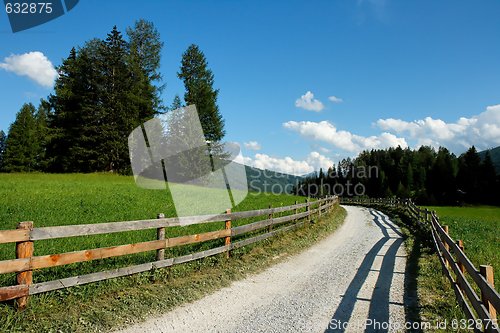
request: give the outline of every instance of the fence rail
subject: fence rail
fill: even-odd
[[[497,323],[497,314],[500,310],[500,295],[495,289],[494,284],[493,267],[484,264],[478,270],[464,252],[464,246],[462,240],[453,240],[449,235],[449,227],[440,225],[439,218],[435,211],[419,208],[410,200],[403,200],[395,198],[387,199],[357,198],[340,198],[341,204],[367,205],[382,205],[402,208],[421,228],[427,226],[430,231],[430,235],[443,270],[443,274],[447,277],[455,294],[458,303],[462,308],[467,317],[475,323],[470,327],[476,332],[500,332]]]
[[[22,309],[26,307],[29,296],[36,294],[139,273],[183,263],[218,254],[225,253],[229,257],[230,251],[274,236],[281,232],[292,230],[307,224],[315,213],[319,216],[326,211],[330,211],[340,200],[335,196],[329,196],[318,200],[282,207],[236,212],[228,210],[224,214],[205,216],[196,216],[173,218],[165,218],[162,213],[155,219],[106,223],[48,227],[35,228],[32,222],[20,222],[16,230],[0,230],[0,243],[16,243],[16,259],[0,261],[0,274],[16,273],[16,285],[0,287],[0,302],[16,299],[17,308]],[[129,231],[139,231],[157,228],[157,239],[145,242],[40,256],[34,256],[35,241],[60,238],[106,234]],[[140,253],[156,250],[156,261],[110,270],[33,284],[33,274],[35,270],[101,259]],[[204,242],[223,238],[225,245],[178,257],[164,259],[164,250],[168,248]],[[169,238],[165,238],[165,228],[208,223],[225,222],[224,229],[213,231]],[[265,219],[235,227],[230,226],[232,221],[265,215]],[[267,228],[266,233],[232,242],[232,237],[257,231]],[[292,212],[289,216],[273,217],[276,213]],[[291,224],[272,229],[291,221]],[[305,212],[297,212],[304,208]]]

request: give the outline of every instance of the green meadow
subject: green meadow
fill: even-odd
[[[15,229],[18,222],[25,221],[33,221],[35,227],[87,224],[157,218],[157,213],[163,213],[167,217],[175,217],[176,213],[169,191],[144,189],[136,186],[133,177],[110,174],[34,174],[0,174],[0,229]],[[35,242],[35,255],[44,255],[148,241],[156,239],[156,230],[149,230],[39,241]],[[154,261],[155,252],[147,252],[139,254],[93,261],[40,270],[34,273],[34,283],[89,273],[97,271]],[[264,208],[291,205],[297,200],[303,202],[304,198],[287,195],[276,195],[252,192],[232,211],[240,211]],[[215,230],[224,228],[224,221],[207,224],[167,228],[167,237],[172,237]],[[167,249],[166,256],[178,256],[222,245],[224,240],[220,239],[203,243]],[[0,249],[0,260],[15,258],[15,244],[1,244]],[[11,285],[14,278],[13,274],[0,275],[0,286]],[[260,218],[237,220],[233,225],[249,223]]]
[[[440,219],[441,225],[448,225],[451,237],[455,240],[461,239],[464,242],[465,252],[479,270],[479,265],[490,265],[494,267],[496,280],[495,284],[498,291],[500,284],[500,207],[484,206],[470,207],[427,207],[432,210],[435,210]]]

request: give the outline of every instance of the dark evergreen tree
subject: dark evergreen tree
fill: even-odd
[[[174,99],[173,100],[172,104],[169,109],[170,111],[175,110],[180,108],[183,107],[182,101],[181,100],[179,96],[180,95],[175,95]]]
[[[207,63],[205,56],[198,46],[193,44],[185,52],[182,57],[181,67],[178,76],[183,82],[186,90],[184,100],[187,105],[196,105],[201,123],[206,139],[212,143],[220,142],[225,134],[224,125],[224,121],[218,107],[217,102],[218,90],[213,88],[214,80],[214,76]]]
[[[160,95],[164,88],[164,85],[160,85],[162,78],[160,71],[161,52],[163,44],[160,38],[160,34],[151,22],[141,19],[135,23],[133,28],[127,28],[127,34],[129,38],[129,48],[128,61],[133,79],[132,81],[133,85],[131,91],[131,101],[138,109],[139,114],[138,118],[142,121],[148,120],[153,117],[164,109],[161,100]]]
[[[45,171],[47,168],[46,149],[49,137],[48,136],[48,114],[50,111],[50,105],[48,101],[42,99],[38,108],[35,115],[36,133],[37,137],[36,140],[38,143],[38,149],[35,162],[35,168],[38,170]]]
[[[18,113],[15,120],[10,126],[8,135],[5,143],[6,147],[3,158],[4,170],[10,172],[28,172],[37,170],[37,164],[36,166],[37,156],[40,151],[40,143],[38,140],[37,125],[35,117],[36,110],[33,104],[29,103],[30,104],[24,104]]]
[[[487,151],[482,162],[480,166],[479,185],[481,192],[481,202],[489,204],[500,204],[499,195],[499,185],[497,181],[497,177],[495,169],[489,151]]]
[[[464,193],[466,201],[476,203],[479,201],[480,194],[479,177],[481,170],[480,166],[481,164],[481,160],[474,146],[472,146],[468,151],[460,156],[459,161],[459,171],[457,177],[458,188]]]

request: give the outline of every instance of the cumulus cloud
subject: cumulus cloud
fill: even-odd
[[[334,103],[342,103],[343,101],[343,99],[335,96],[332,96],[328,97],[329,100]]]
[[[428,117],[420,120],[406,121],[399,119],[380,119],[375,123],[380,129],[405,136],[416,141],[416,146],[427,145],[435,147],[444,146],[456,153],[460,153],[474,144],[480,150],[486,149],[500,145],[500,104],[498,105],[488,106],[485,111],[470,118],[461,117],[454,122],[446,122],[440,119],[435,119]]]
[[[314,98],[314,94],[310,91],[308,91],[298,99],[295,102],[295,106],[309,111],[318,112],[323,111],[324,107],[323,103],[317,99]]]
[[[400,146],[404,148],[408,147],[406,139],[397,137],[390,133],[385,132],[377,136],[372,136],[366,137],[354,134],[350,132],[342,130],[338,130],[333,124],[327,121],[316,122],[306,121],[297,122],[295,121],[289,121],[282,124],[285,128],[296,132],[305,138],[330,144],[331,146],[350,153],[358,153],[366,149],[384,149],[384,148]]]
[[[257,151],[261,149],[261,145],[256,141],[248,141],[250,142],[245,142],[244,145],[246,149]]]
[[[289,174],[296,175],[302,175],[310,173],[321,168],[325,170],[335,164],[332,160],[325,156],[324,156],[317,152],[313,151],[303,160],[296,160],[288,156],[283,158],[270,156],[266,154],[261,154],[259,153],[255,154],[254,158],[246,157],[244,159],[244,164],[246,164],[261,169],[265,169]]]
[[[58,77],[58,73],[49,59],[41,52],[36,51],[17,55],[12,55],[5,58],[3,62],[0,63],[0,68],[21,76],[26,76],[41,86],[49,88],[53,87],[55,79]]]

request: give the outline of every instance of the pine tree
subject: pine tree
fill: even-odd
[[[103,105],[103,115],[101,129],[102,134],[99,149],[101,156],[101,161],[105,170],[111,171],[124,169],[129,163],[128,157],[127,138],[130,133],[138,124],[139,112],[129,102],[129,90],[132,85],[132,77],[130,69],[127,66],[126,58],[127,54],[127,44],[122,35],[115,25],[102,45],[101,53],[102,61],[99,65],[101,66],[103,87],[101,94]]]
[[[178,109],[182,107],[183,107],[182,101],[181,100],[179,96],[179,95],[176,94],[173,100],[172,104],[169,109],[171,111]]]
[[[481,161],[480,157],[477,152],[473,145],[468,151],[460,156],[459,163],[459,171],[457,176],[457,180],[459,189],[465,192],[465,196],[468,202],[474,203],[478,202],[480,194],[479,178]]]
[[[163,45],[159,33],[152,23],[142,19],[135,23],[134,27],[127,28],[127,34],[129,38],[129,47],[127,59],[133,77],[131,89],[131,102],[135,104],[139,112],[138,118],[143,122],[149,120],[164,109],[161,100],[160,95],[164,88],[164,85],[159,85],[162,79],[160,71],[161,52]]]
[[[484,203],[493,204],[497,203],[498,188],[496,172],[492,161],[491,156],[489,151],[487,151],[482,162],[480,166],[479,185],[481,189],[481,202]]]
[[[2,130],[0,130],[0,172],[3,171],[3,158],[5,150],[6,145],[5,144],[6,139],[6,135],[4,131]]]
[[[217,102],[218,90],[213,89],[214,80],[214,76],[207,63],[205,56],[198,46],[193,44],[185,52],[182,57],[181,68],[178,76],[183,82],[186,90],[184,98],[187,105],[196,105],[199,116],[206,140],[212,143],[220,142],[225,134],[224,125],[224,121],[218,107]]]
[[[28,104],[24,104],[17,115],[15,120],[11,125],[9,129],[9,133],[5,143],[6,147],[3,158],[4,169],[9,172],[26,172],[35,171],[37,167],[36,162],[36,157],[40,150],[40,144],[38,140],[37,127],[35,116],[36,111],[34,105],[30,103]]]
[[[42,99],[34,117],[36,126],[36,133],[38,145],[37,153],[35,161],[35,167],[37,170],[44,171],[47,169],[46,150],[47,145],[48,141],[48,114],[50,110],[50,105],[48,101]]]

